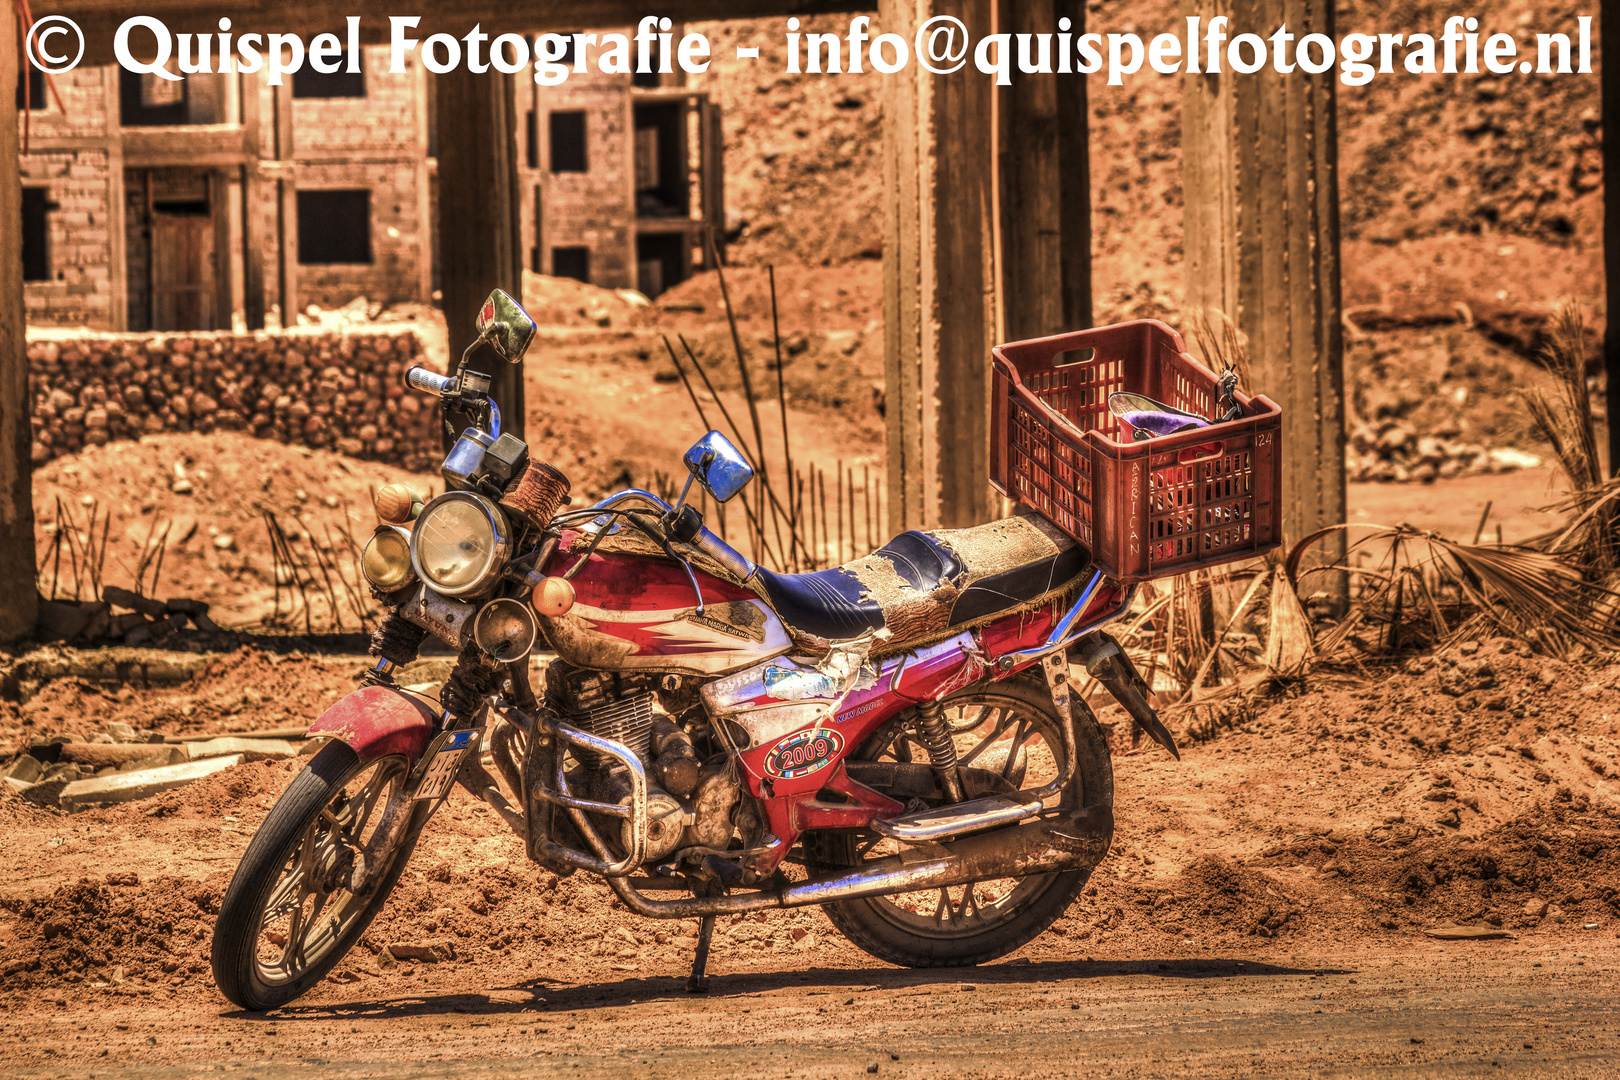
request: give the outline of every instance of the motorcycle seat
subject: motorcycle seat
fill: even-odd
[[[961,530],[905,531],[866,557],[834,568],[802,574],[778,574],[761,567],[758,571],[759,590],[788,627],[799,633],[835,643],[886,627],[891,635],[883,649],[921,641],[958,627],[965,628],[1061,592],[1090,567],[1090,553],[1037,515],[1027,514]]]
[[[886,626],[884,597],[907,592],[926,596],[952,584],[962,571],[951,551],[926,532],[906,531],[864,558],[843,566],[801,574],[778,574],[761,567],[757,570],[767,598],[786,624],[804,633],[832,641],[851,639]]]

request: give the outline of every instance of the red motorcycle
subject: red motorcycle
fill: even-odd
[[[1071,905],[1111,843],[1113,782],[1107,738],[1091,710],[1067,689],[1070,664],[1082,664],[1157,742],[1177,753],[1130,658],[1102,628],[1128,609],[1135,579],[1195,561],[1245,557],[1275,544],[1252,478],[1273,468],[1228,445],[1277,407],[1261,397],[1238,402],[1234,387],[1182,355],[1199,380],[1188,403],[1220,408],[1221,422],[1126,391],[1111,395],[1112,429],[1169,449],[1146,494],[1166,519],[1203,515],[1134,544],[1159,560],[1142,572],[1106,576],[1093,553],[1118,541],[1099,508],[1091,548],[1074,539],[1076,503],[1048,481],[1065,454],[1030,425],[1098,406],[1103,386],[1051,375],[1031,392],[1012,376],[997,391],[999,439],[993,470],[1007,492],[1041,510],[967,529],[905,532],[865,558],[817,573],[779,574],[753,563],[709,530],[686,497],[694,481],[723,503],[753,478],[748,460],[715,431],[684,455],[690,478],[674,506],[647,491],[625,490],[587,508],[569,509],[568,481],[507,432],[469,356],[482,342],[516,364],[536,329],[517,302],[497,291],[482,308],[475,340],[452,377],[413,368],[408,385],[439,395],[452,445],[442,467],[449,489],[423,506],[398,489],[378,493],[379,526],[362,555],[365,576],[390,611],[374,637],[367,683],[329,709],[308,732],[330,740],[286,790],[253,838],[220,907],[211,956],[219,989],[239,1007],[265,1011],[298,997],[338,964],[386,901],[428,820],[457,783],[490,804],[525,841],[529,857],[560,874],[599,874],[628,909],[650,918],[699,918],[699,943],[689,987],[700,990],[716,915],[819,904],[842,934],[878,959],[911,966],[972,965],[1000,957],[1038,936]],[[429,632],[460,652],[436,702],[394,684]],[[1158,323],[1088,332],[1101,348],[1115,341],[1180,338]],[[1194,503],[1156,477],[1199,472],[1207,497]],[[541,638],[555,653],[538,692],[530,686],[530,653]],[[1231,488],[1246,455],[1250,491]]]

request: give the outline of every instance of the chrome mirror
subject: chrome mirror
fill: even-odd
[[[513,364],[519,363],[530,344],[536,329],[535,322],[519,303],[503,290],[497,288],[489,295],[480,311],[475,324],[480,340],[486,340],[502,358]]]
[[[711,431],[687,451],[683,459],[690,473],[713,498],[723,503],[737,495],[754,477],[754,470],[742,453],[718,431]]]

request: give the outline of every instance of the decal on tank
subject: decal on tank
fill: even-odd
[[[572,614],[598,631],[626,640],[645,652],[674,656],[738,649],[738,642],[747,640],[763,645],[767,638],[764,613],[749,603],[739,603],[735,606],[754,609],[760,624],[758,636],[746,633],[735,626],[696,616],[695,609],[623,611],[609,610],[576,603]],[[707,614],[722,605],[706,608]]]
[[[684,614],[685,621],[732,638],[763,643],[766,637],[766,617],[764,612],[756,603],[744,601],[732,601],[707,605],[701,615],[694,609]]]
[[[843,749],[845,739],[836,731],[817,727],[797,732],[778,742],[767,754],[764,761],[764,770],[768,776],[780,779],[794,779],[820,771],[836,761]]]

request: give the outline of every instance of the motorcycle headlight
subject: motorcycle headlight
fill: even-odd
[[[487,498],[468,491],[452,491],[441,495],[429,502],[415,521],[410,540],[411,561],[416,573],[438,593],[451,597],[477,594],[495,581],[506,559],[509,540],[507,523],[498,506]]]
[[[377,528],[363,549],[361,563],[362,572],[368,582],[380,592],[393,592],[411,583],[416,577],[410,551],[410,532],[396,525],[384,524]]]

